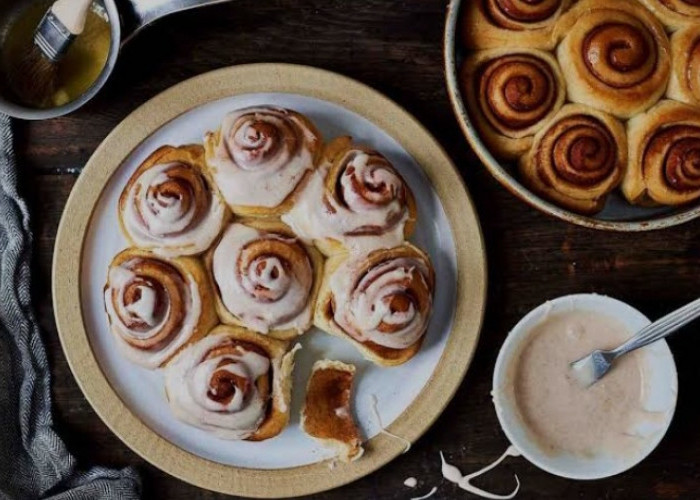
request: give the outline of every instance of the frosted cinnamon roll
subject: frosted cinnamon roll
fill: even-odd
[[[315,169],[322,150],[321,135],[311,121],[301,114],[292,110],[265,106],[239,109],[226,115],[218,131],[206,133],[205,140],[206,163],[224,198],[235,214],[253,217],[278,216],[290,207],[293,193],[305,183],[309,174]]]
[[[178,147],[163,146],[152,153],[133,173],[120,196],[118,213],[121,229],[130,244],[166,256],[192,255],[200,253],[207,249],[219,234],[230,214],[204,167],[204,150],[198,144]]]
[[[123,251],[115,256],[109,267],[107,281],[104,290],[104,300],[111,331],[119,348],[128,359],[146,368],[153,369],[163,365],[184,346],[206,335],[218,322],[210,283],[200,262],[190,257],[181,257],[172,259],[162,258],[143,250],[131,248]]]
[[[435,283],[434,271],[428,256],[415,246],[407,243],[394,248],[377,250],[362,256],[337,255],[328,259],[314,318],[315,325],[326,332],[352,342],[368,360],[383,366],[392,366],[404,363],[417,353],[423,341],[432,309]]]
[[[554,47],[553,28],[555,23],[571,4],[571,0],[470,0],[463,3],[462,24],[462,37],[466,48],[481,49],[509,47],[550,49]]]
[[[285,342],[269,338],[238,327],[221,325],[217,327],[206,337],[184,349],[165,369],[165,391],[170,406],[175,416],[184,422],[210,432],[223,439],[261,441],[278,435],[288,423],[291,394],[291,376],[294,364],[294,355],[299,346],[289,351]]]
[[[672,71],[667,92],[669,98],[697,106],[700,106],[700,30],[696,27],[681,29],[671,36],[671,55]]]
[[[300,241],[289,228],[279,221],[252,219],[230,225],[224,232],[221,239],[204,258],[215,288],[217,310],[222,322],[246,327],[252,330],[280,339],[289,339],[307,331],[311,326],[313,310],[321,279],[323,259],[316,249]]]
[[[615,118],[592,108],[575,104],[568,104],[535,136],[531,150],[520,159],[519,168],[523,182],[535,192],[558,205],[582,214],[595,214],[604,208],[607,195],[619,185],[627,164],[627,145],[624,126]]]
[[[700,23],[700,2],[697,0],[639,0],[653,12],[670,31],[674,31],[686,27],[697,27]]]
[[[471,115],[480,133],[481,138],[495,155],[508,159],[516,159],[529,149],[536,131],[562,107],[565,97],[565,83],[558,64],[552,55],[543,51],[532,49],[491,49],[477,52],[465,60],[461,77],[462,91],[466,96]]]
[[[409,187],[393,165],[380,153],[364,146],[353,144],[351,137],[340,137],[331,142],[326,148],[321,166],[311,177],[304,190],[296,197],[294,207],[281,217],[299,237],[307,241],[313,241],[324,254],[331,255],[348,250],[352,252],[364,252],[377,248],[388,248],[398,245],[412,234],[415,225],[417,213],[414,197]]]
[[[628,121],[629,165],[622,184],[623,195],[632,203],[646,205],[651,204],[680,205],[700,198],[700,109],[669,100],[661,102],[647,112]]]
[[[557,57],[566,80],[569,100],[594,107],[622,118],[629,118],[647,109],[657,102],[666,89],[670,74],[670,44],[662,25],[645,7],[635,0],[580,0],[559,21],[556,28],[557,36],[563,39],[557,48]]]

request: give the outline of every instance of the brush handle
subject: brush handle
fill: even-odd
[[[79,35],[83,32],[87,16],[92,0],[58,0],[51,6],[51,11],[54,15],[65,27],[73,35]]]

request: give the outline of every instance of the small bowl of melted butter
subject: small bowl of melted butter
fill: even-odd
[[[533,464],[552,474],[573,479],[599,479],[624,472],[647,457],[663,438],[672,420],[677,398],[677,374],[673,357],[666,342],[662,340],[620,358],[609,374],[593,386],[583,387],[570,372],[569,364],[597,348],[609,348],[617,346],[650,322],[641,312],[618,300],[596,294],[581,294],[562,297],[543,304],[529,313],[511,330],[498,356],[493,379],[493,400],[501,426],[512,444]]]

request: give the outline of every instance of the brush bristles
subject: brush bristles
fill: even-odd
[[[46,106],[51,105],[56,86],[57,70],[57,65],[46,57],[38,47],[33,45],[10,72],[9,78],[12,89],[20,100],[29,105],[36,106]]]

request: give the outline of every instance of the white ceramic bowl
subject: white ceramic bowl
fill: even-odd
[[[515,406],[515,402],[507,394],[506,388],[508,367],[515,362],[522,342],[530,331],[549,314],[575,310],[592,311],[615,318],[627,327],[631,335],[649,323],[649,319],[637,310],[622,302],[609,297],[593,294],[568,295],[545,303],[528,313],[511,331],[501,349],[495,366],[492,395],[498,418],[503,430],[510,441],[531,463],[552,474],[573,479],[598,479],[615,475],[625,471],[639,463],[653,451],[667,431],[675,410],[677,395],[677,373],[673,357],[667,343],[662,340],[643,348],[645,367],[644,409],[660,413],[655,425],[636,430],[643,432],[643,442],[636,453],[622,457],[599,454],[593,457],[584,457],[565,453],[554,455],[545,453],[531,437]]]

